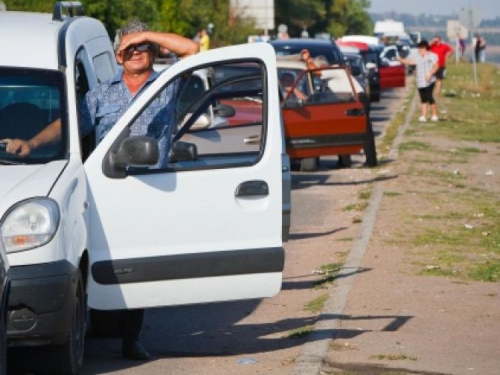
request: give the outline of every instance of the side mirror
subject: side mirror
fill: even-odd
[[[357,76],[361,74],[361,70],[359,66],[352,66],[351,69],[351,73],[353,76]]]
[[[198,159],[198,153],[196,144],[186,142],[178,141],[173,144],[169,154],[169,162],[172,163],[186,161],[194,161]]]
[[[235,116],[236,112],[234,108],[232,106],[223,104],[220,104],[215,107],[214,108],[214,114],[220,116],[228,118],[231,117]]]
[[[103,163],[103,171],[106,176],[112,178],[122,178],[126,177],[126,171],[128,167],[152,167],[158,163],[160,154],[159,148],[157,140],[151,137],[143,136],[136,136],[126,138],[121,142],[116,151],[110,150],[106,156]]]
[[[294,98],[288,98],[283,104],[283,108],[288,109],[300,109],[304,107],[305,103],[303,100]]]

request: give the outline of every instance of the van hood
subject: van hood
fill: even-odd
[[[0,219],[4,212],[14,204],[20,201],[33,197],[47,196],[51,188],[66,165],[66,160],[52,162],[42,165],[0,165]]]

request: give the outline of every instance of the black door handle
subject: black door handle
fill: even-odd
[[[268,185],[265,181],[257,180],[253,180],[251,181],[247,181],[240,184],[238,186],[236,189],[235,196],[237,197],[260,196],[265,196],[269,195],[269,189]]]
[[[352,108],[354,109],[350,109],[346,110],[346,115],[352,117],[358,117],[366,115],[364,109],[360,108]]]

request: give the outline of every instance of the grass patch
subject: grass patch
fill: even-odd
[[[500,259],[492,260],[484,262],[485,263],[478,264],[471,270],[469,272],[468,276],[473,280],[477,281],[496,282],[500,281]]]
[[[371,358],[381,360],[399,361],[403,361],[407,360],[416,361],[417,359],[416,357],[405,355],[407,354],[401,353],[397,353],[395,354],[380,354],[372,356],[371,357]]]
[[[498,103],[500,96],[500,85],[496,84],[498,73],[498,68],[491,64],[479,64],[477,68],[480,81],[475,85],[470,74],[471,68],[470,64],[449,65],[447,73],[451,79],[447,80],[446,103],[448,114],[434,131],[450,138],[468,141],[489,142],[500,142],[500,133],[497,128],[498,120],[500,116],[500,107]]]
[[[357,215],[353,217],[352,222],[353,224],[357,224],[362,223],[362,217],[358,215]]]
[[[297,339],[305,337],[313,331],[313,325],[308,325],[303,327],[302,327],[289,331],[287,337],[293,339]]]
[[[328,296],[328,294],[324,294],[320,296],[307,303],[304,307],[305,310],[312,313],[317,313],[321,312],[327,300]]]
[[[358,193],[358,198],[362,200],[369,200],[371,196],[371,189],[366,189],[368,190],[363,190]]]
[[[399,146],[399,150],[400,152],[409,151],[426,151],[431,150],[431,145],[428,143],[423,142],[419,141],[412,141],[408,142],[402,143]]]
[[[401,193],[397,192],[389,191],[383,192],[384,196],[391,197],[397,197],[402,195]]]
[[[401,127],[405,122],[406,116],[409,110],[410,104],[416,94],[416,90],[410,87],[409,93],[410,93],[404,101],[403,104],[397,112],[393,116],[389,125],[386,127],[383,138],[377,146],[377,150],[380,155],[379,160],[381,163],[385,160],[384,155],[388,153],[390,150],[394,141],[398,134]]]
[[[313,285],[317,288],[323,288],[327,285],[333,283],[334,280],[341,268],[343,264],[344,263],[333,263],[329,264],[323,265],[319,268],[319,271],[325,276],[319,280],[314,282]]]
[[[478,154],[483,152],[485,151],[481,151],[479,148],[473,147],[459,147],[458,149],[457,147],[457,152],[461,153],[470,154]]]
[[[354,241],[354,238],[352,237],[346,237],[338,239],[338,241],[345,242],[350,242]]]

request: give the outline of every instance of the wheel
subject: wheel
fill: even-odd
[[[351,155],[338,155],[338,166],[341,168],[349,168],[352,166],[352,162]]]
[[[121,311],[117,310],[104,311],[100,310],[90,310],[90,330],[92,335],[98,337],[121,337]]]
[[[374,167],[378,165],[378,160],[376,150],[375,138],[371,121],[372,120],[368,119],[367,124],[367,129],[365,142],[363,147],[366,159],[365,164],[369,167]]]
[[[83,363],[86,314],[86,301],[82,275],[79,271],[78,278],[78,282],[76,290],[76,296],[70,330],[67,340],[65,344],[44,348],[44,360],[39,364],[43,367],[47,367],[41,369],[43,373],[52,374],[78,375]]]
[[[300,160],[300,170],[304,172],[311,171],[316,171],[317,169],[318,162],[318,158],[305,158]]]

